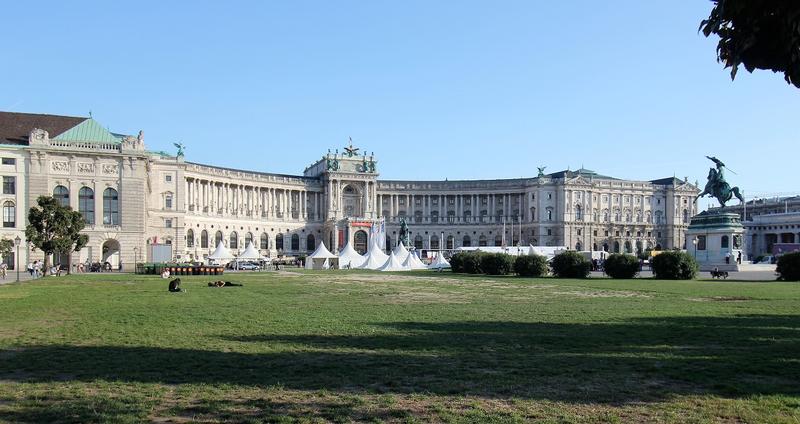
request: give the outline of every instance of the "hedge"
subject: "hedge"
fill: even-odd
[[[776,271],[778,275],[778,280],[783,281],[800,281],[800,252],[795,252],[791,253],[787,253],[782,255],[778,258]]]
[[[551,265],[553,273],[556,277],[563,278],[587,278],[591,269],[591,263],[582,254],[575,251],[569,250],[555,256],[552,261]]]
[[[480,267],[485,274],[492,275],[507,275],[511,273],[513,269],[514,260],[510,255],[503,253],[487,253],[480,256]]]
[[[674,280],[687,280],[694,279],[698,271],[698,265],[692,255],[682,251],[665,251],[652,258],[651,267],[655,278],[659,279]]]
[[[604,262],[603,267],[605,274],[616,279],[630,279],[635,277],[639,273],[640,267],[640,261],[636,256],[625,254],[619,254],[615,253],[610,255]]]
[[[540,277],[546,275],[548,272],[548,267],[547,260],[544,256],[538,255],[524,255],[516,257],[514,264],[514,270],[519,276],[526,277]]]

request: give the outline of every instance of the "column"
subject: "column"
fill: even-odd
[[[389,195],[389,220],[392,221],[395,215],[395,212],[394,195]]]

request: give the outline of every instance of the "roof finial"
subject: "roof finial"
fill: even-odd
[[[89,110],[89,117],[92,118],[92,112],[93,111]]]

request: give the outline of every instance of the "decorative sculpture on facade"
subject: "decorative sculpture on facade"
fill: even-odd
[[[537,176],[538,178],[542,178],[545,177],[544,170],[545,172],[546,166],[542,166],[544,167],[537,167],[538,171],[538,175]]]
[[[358,155],[359,148],[353,146],[352,143],[352,138],[349,138],[349,146],[344,148],[345,154],[349,157],[353,157]]]
[[[326,161],[328,171],[338,171],[339,169],[339,163],[337,159],[327,159],[327,163]]]
[[[724,174],[725,164],[715,157],[705,156],[715,164],[715,168],[710,168],[704,190],[696,197],[698,199],[708,194],[716,198],[722,207],[734,196],[743,203],[745,201],[738,187],[731,187],[725,179]]]

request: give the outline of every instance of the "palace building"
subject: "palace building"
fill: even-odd
[[[685,231],[696,210],[697,186],[673,177],[646,181],[625,180],[602,175],[587,169],[569,170],[519,179],[444,181],[380,180],[377,158],[351,146],[325,154],[299,176],[233,169],[187,161],[184,156],[146,150],[143,133],[128,135],[113,133],[91,118],[0,112],[0,145],[3,217],[2,238],[21,237],[20,264],[42,257],[40,253],[23,242],[27,211],[40,195],[50,195],[81,213],[87,222],[88,245],[79,252],[54,258],[54,263],[105,262],[128,269],[135,261],[166,260],[203,260],[221,240],[235,254],[251,242],[266,256],[299,256],[312,252],[322,240],[334,252],[349,240],[359,252],[368,248],[371,227],[385,221],[387,247],[396,244],[401,220],[405,219],[410,229],[410,244],[421,250],[454,249],[463,246],[534,245],[563,246],[579,250],[604,250],[614,252],[635,252],[655,248],[685,248]],[[15,259],[3,258],[13,268]]]

